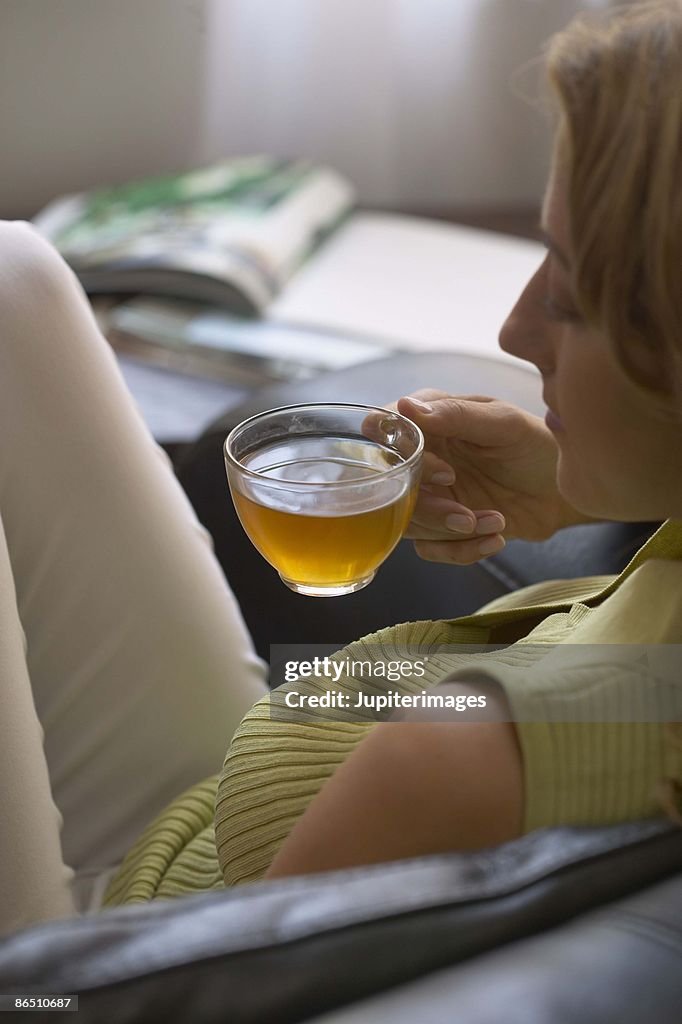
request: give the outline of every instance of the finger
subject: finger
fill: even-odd
[[[412,397],[425,402],[429,402],[436,399],[445,399],[450,397],[450,393],[439,389],[431,388],[422,388],[410,393],[408,397]],[[393,405],[397,411],[398,403],[403,399],[399,398]]]
[[[474,512],[476,520],[475,534],[482,535],[502,534],[506,527],[506,521],[504,515],[500,512],[496,510],[478,510]]]
[[[439,494],[420,488],[418,499],[405,535],[412,539],[427,537],[447,538],[453,533],[472,534],[476,524],[476,518],[473,512],[465,506]]]
[[[411,539],[439,539],[446,540],[452,534],[474,534],[481,537],[502,533],[506,527],[505,517],[497,510],[479,510],[473,511],[462,505],[440,495],[421,490],[412,518],[405,536]]]
[[[511,405],[481,396],[437,398],[427,401],[407,395],[397,402],[398,411],[414,420],[424,433],[433,437],[449,437],[486,446],[494,446],[508,443],[510,426],[514,426],[525,414]]]
[[[471,394],[453,396],[451,392],[446,392],[440,389],[428,388],[422,388],[403,397],[414,398],[427,403],[437,400],[443,399],[458,398],[468,401],[472,401],[484,403],[494,402],[499,400],[486,395]],[[393,405],[397,412],[398,399]]]
[[[454,470],[449,463],[432,452],[425,452],[423,457],[421,481],[422,485],[431,485],[443,487],[447,487],[451,486],[455,483],[456,475]]]
[[[420,558],[429,561],[463,566],[472,564],[498,553],[505,547],[505,539],[498,534],[484,538],[466,539],[458,541],[444,541],[420,540],[415,542],[415,549]]]

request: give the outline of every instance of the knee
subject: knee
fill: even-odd
[[[56,251],[31,225],[22,222],[0,223],[0,303],[3,309],[4,323],[14,313],[20,326],[33,323],[37,309],[48,309],[52,314],[63,297],[79,291],[73,273]],[[24,330],[24,334],[30,336],[30,331]]]

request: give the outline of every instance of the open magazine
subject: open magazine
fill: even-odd
[[[88,294],[140,293],[217,303],[238,314],[262,314],[295,272],[352,210],[355,196],[352,186],[333,170],[302,160],[281,160],[264,156],[235,158],[189,173],[162,176],[53,200],[34,220],[35,225],[55,246],[77,274]]]

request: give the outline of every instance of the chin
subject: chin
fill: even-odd
[[[609,520],[617,522],[649,522],[662,521],[676,515],[669,509],[664,509],[665,502],[656,501],[653,495],[647,496],[639,483],[633,487],[615,486],[607,489],[608,480],[605,474],[596,474],[594,479],[587,476],[583,470],[580,474],[571,473],[569,466],[560,458],[557,470],[557,486],[561,495],[572,507],[585,516],[600,520]]]
[[[557,469],[557,487],[563,498],[578,512],[588,517],[618,521],[636,520],[639,516],[629,516],[614,494],[604,489],[604,476],[598,482],[585,475],[584,470],[579,474],[572,473],[565,460],[560,457]]]

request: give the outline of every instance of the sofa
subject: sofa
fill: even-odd
[[[292,1024],[296,1022],[381,1024],[501,1024],[679,1024],[682,945],[682,829],[660,822],[643,822],[602,829],[558,829],[538,832],[494,850],[434,857],[249,886],[180,900],[114,910],[93,917],[42,925],[0,943],[0,993],[30,995],[63,993],[78,997],[78,1024]],[[54,1011],[33,1010],[27,1020],[52,1020]]]

